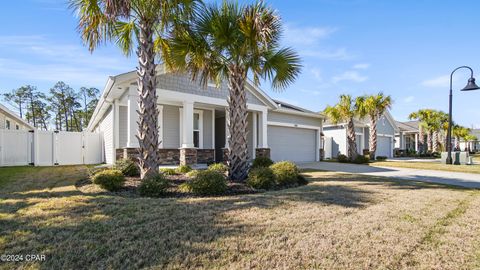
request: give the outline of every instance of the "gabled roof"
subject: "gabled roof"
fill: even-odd
[[[10,118],[14,119],[18,122],[25,125],[29,128],[34,129],[34,127],[22,118],[12,111],[2,104],[0,104],[0,111],[2,111]]]
[[[407,132],[418,132],[419,130],[419,121],[410,121],[404,122],[396,121],[397,126],[399,127],[400,131]]]

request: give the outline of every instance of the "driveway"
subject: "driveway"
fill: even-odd
[[[306,163],[298,164],[299,168],[342,172],[360,174],[374,176],[389,177],[407,180],[430,182],[453,185],[471,188],[480,188],[480,174],[476,174],[452,172],[432,170],[425,170],[405,168],[398,168],[362,165],[350,164],[331,162],[315,162],[313,163]]]

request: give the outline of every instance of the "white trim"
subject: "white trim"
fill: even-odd
[[[158,112],[158,123],[157,129],[158,127],[158,133],[159,147],[162,148],[163,148],[163,141],[164,137],[163,132],[164,132],[163,123],[163,105],[157,104]]]
[[[296,124],[280,122],[272,121],[268,121],[267,123],[268,125],[277,126],[292,127],[297,128],[312,129],[319,130],[322,128],[318,126],[308,125]]]
[[[268,110],[264,110],[261,114],[261,127],[262,144],[262,148],[268,148]]]
[[[326,118],[324,115],[320,114],[306,112],[296,111],[289,109],[279,108],[272,111],[276,112],[289,114],[311,117],[315,118],[326,119]]]
[[[212,143],[211,147],[212,146],[211,148],[215,150],[213,151],[214,155],[214,160],[216,160],[215,153],[216,152],[215,149],[216,149],[215,144],[215,109],[213,109],[211,110],[212,114],[212,120],[211,118],[212,124],[212,140],[211,145]]]
[[[258,132],[257,127],[257,114],[256,112],[252,112],[252,141],[253,149],[252,158],[255,159],[256,155],[257,141]]]
[[[195,109],[193,111],[194,114],[197,113],[199,114],[199,147],[196,149],[204,149],[203,146],[204,146],[203,141],[204,130],[203,129],[203,110]],[[181,148],[195,148],[197,147],[194,147],[194,143],[192,140],[192,147],[187,146],[189,145],[184,145],[183,140],[183,108],[179,108],[180,130],[180,137],[179,135]],[[193,128],[193,122],[192,125],[192,137],[195,130]],[[193,114],[192,117],[193,119]]]
[[[394,136],[393,135],[385,134],[377,134],[378,137],[389,137],[393,138]]]

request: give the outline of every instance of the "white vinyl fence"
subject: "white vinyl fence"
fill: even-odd
[[[0,129],[0,166],[20,166],[29,165],[42,166],[65,165],[96,164],[104,162],[103,145],[102,135],[98,133],[80,132],[63,132],[43,131],[37,130],[33,131],[17,130],[6,130]]]

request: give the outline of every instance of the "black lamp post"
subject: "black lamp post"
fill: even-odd
[[[475,80],[473,76],[473,69],[467,66],[460,66],[452,71],[450,78],[450,85],[449,106],[449,121],[447,137],[447,147],[448,155],[446,160],[446,164],[452,164],[452,130],[452,92],[453,92],[452,88],[452,83],[453,75],[457,70],[465,68],[470,70],[470,77],[467,84],[461,91],[469,91],[476,90],[480,89],[480,87],[476,85]]]

